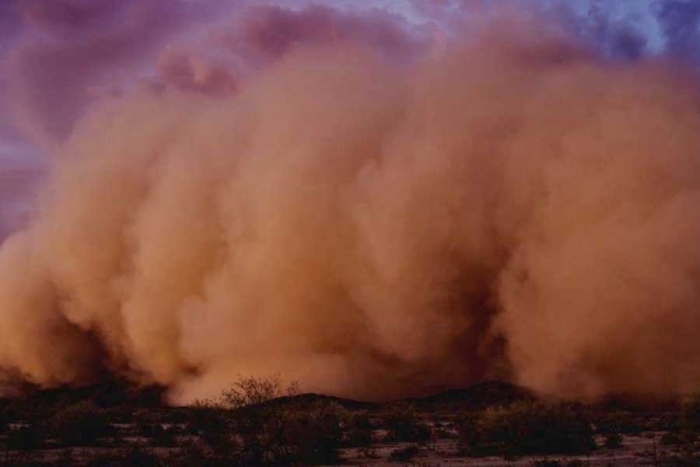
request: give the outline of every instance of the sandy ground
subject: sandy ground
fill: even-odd
[[[411,443],[400,443],[378,442],[367,448],[353,448],[343,449],[341,466],[392,467],[440,467],[444,466],[457,467],[481,466],[486,467],[533,467],[538,460],[559,460],[564,467],[606,467],[657,466],[664,457],[674,453],[674,448],[663,445],[659,442],[664,432],[647,432],[637,436],[623,436],[623,447],[616,449],[608,449],[600,447],[589,456],[528,456],[515,459],[506,459],[502,457],[486,457],[472,458],[459,456],[456,439],[438,439],[429,447],[421,447],[418,455],[406,462],[392,460],[390,456],[393,451],[408,447]],[[57,461],[69,456],[74,462],[83,463],[100,455],[125,449],[129,446],[147,446],[147,440],[139,437],[124,437],[122,446],[60,449],[45,449],[40,452],[40,458],[45,461]],[[164,457],[177,454],[178,448],[149,448],[150,452],[155,452]],[[9,459],[22,459],[22,452],[3,452],[0,456],[9,455]],[[603,440],[597,439],[598,446],[602,446]],[[8,465],[8,459],[1,459]]]
[[[392,450],[408,447],[409,443],[383,443],[374,447],[368,454],[367,450],[359,449],[347,449],[343,451],[344,463],[340,465],[351,466],[396,467],[400,466],[437,467],[447,466],[456,467],[480,466],[487,467],[499,467],[532,466],[535,461],[546,459],[542,456],[534,457],[529,456],[516,459],[505,459],[501,457],[488,457],[472,458],[458,457],[456,441],[452,440],[440,439],[435,444],[435,449],[425,449],[417,456],[408,462],[399,462],[388,460]],[[560,460],[563,465],[569,464],[576,465],[575,461],[579,461],[581,466],[606,467],[655,466],[664,455],[674,453],[671,448],[661,446],[659,441],[663,433],[659,432],[653,433],[649,432],[636,436],[624,436],[622,449],[611,449],[599,448],[589,456],[548,456],[548,460]],[[602,440],[597,441],[602,445]]]

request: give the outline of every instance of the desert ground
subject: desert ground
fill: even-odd
[[[284,466],[300,465],[456,467],[467,466],[531,466],[535,467],[578,466],[699,466],[700,398],[683,401],[662,401],[621,396],[587,404],[538,397],[524,389],[503,383],[485,382],[466,389],[443,392],[432,396],[379,403],[361,402],[299,392],[282,387],[278,379],[241,379],[218,400],[201,402],[190,407],[169,407],[161,402],[163,394],[159,388],[132,389],[115,382],[81,389],[38,390],[1,401],[2,426],[0,466]]]

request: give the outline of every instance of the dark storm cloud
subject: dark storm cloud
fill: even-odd
[[[201,40],[192,36],[185,40],[189,28],[211,22],[212,11],[232,12],[244,0],[191,2],[184,0],[39,0],[27,1],[9,0],[0,4],[0,53],[4,53],[4,94],[11,96],[2,107],[30,137],[46,146],[68,136],[74,123],[91,103],[114,89],[130,85],[136,77],[156,70],[164,84],[197,90],[223,89],[229,91],[235,88],[246,68],[273,60],[294,45],[327,41],[332,34],[338,39],[346,39],[353,35],[364,37],[367,43],[381,43],[388,49],[411,51],[413,40],[403,19],[385,12],[354,18],[323,7],[312,8],[298,14],[282,7],[260,6],[223,22],[218,21],[208,34],[222,36],[227,44],[220,44],[217,53],[204,56],[189,45]],[[555,19],[586,43],[601,50],[612,58],[636,59],[649,55],[649,32],[632,14],[612,15],[608,3],[590,0],[582,10],[573,2],[530,0],[500,2],[497,9],[494,3],[481,0],[411,0],[414,11],[431,21],[434,28],[444,28],[456,34],[467,34],[477,20],[507,6]],[[680,0],[664,0],[647,4],[649,12],[658,23],[666,51],[676,57],[698,61],[700,3]],[[164,53],[159,53],[168,43],[172,46]],[[212,43],[205,46],[211,52]]]
[[[13,0],[8,0],[0,3],[0,55],[7,45],[8,45],[10,40],[19,30],[19,26],[17,2]]]
[[[655,3],[653,9],[660,25],[665,39],[667,52],[677,57],[688,58],[697,61],[700,57],[700,2],[693,0],[666,0]]]
[[[23,33],[6,58],[7,92],[9,105],[18,125],[33,139],[41,144],[49,145],[68,136],[74,123],[103,87],[116,86],[129,79],[170,36],[210,12],[200,4],[196,7],[182,1],[151,0],[99,1],[75,0],[46,0],[17,3],[16,10],[23,23]],[[205,2],[210,8],[214,3]]]

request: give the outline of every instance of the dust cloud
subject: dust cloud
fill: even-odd
[[[618,64],[550,30],[501,22],[474,36],[414,40],[383,17],[352,21],[323,9],[290,13],[267,9],[263,18],[291,36],[264,35],[262,24],[233,36],[238,59],[208,67],[193,59],[200,50],[168,51],[160,60],[160,80],[90,108],[60,145],[31,223],[5,241],[0,250],[0,379],[46,385],[85,384],[109,372],[139,383],[166,384],[173,404],[214,396],[240,376],[278,373],[309,391],[367,399],[415,395],[495,377],[568,398],[590,398],[612,393],[679,394],[697,389],[700,378],[700,98],[695,77],[679,63],[658,58]]]

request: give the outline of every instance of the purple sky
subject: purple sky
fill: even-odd
[[[272,1],[226,0],[5,0],[0,2],[0,239],[17,226],[31,209],[32,195],[54,148],[69,135],[74,123],[92,102],[150,81],[199,89],[230,89],[249,69],[274,58],[277,46],[284,47],[284,34],[298,34],[304,40],[321,40],[306,24],[279,12],[251,20],[252,27],[237,18],[245,17],[246,5],[276,4],[300,11],[310,3],[303,0]],[[487,13],[493,4],[510,3],[537,11],[614,60],[633,60],[664,53],[696,64],[700,59],[700,3],[696,0],[573,0],[515,0],[500,2],[481,0],[320,0],[314,3],[351,12],[374,10],[372,22],[318,13],[303,20],[331,25],[346,35],[358,35],[376,43],[393,44],[395,54],[409,39],[405,36],[439,28],[459,34],[470,18]],[[209,45],[221,37],[227,43],[218,50]]]

